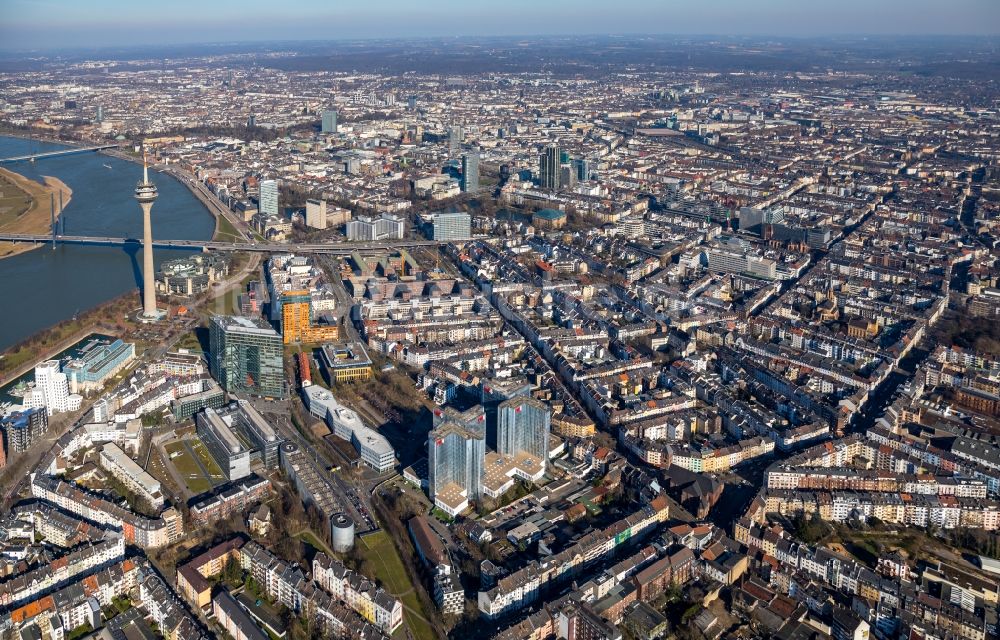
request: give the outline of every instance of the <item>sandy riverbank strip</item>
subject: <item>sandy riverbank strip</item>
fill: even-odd
[[[36,182],[8,169],[0,168],[0,175],[29,196],[33,200],[29,209],[15,220],[0,225],[0,231],[11,233],[34,234],[47,234],[51,233],[50,222],[50,203],[54,194],[57,220],[60,212],[59,206],[61,196],[63,209],[71,201],[72,191],[63,181],[51,176],[43,176],[44,184]],[[0,259],[18,254],[40,246],[32,243],[20,243],[0,242]]]

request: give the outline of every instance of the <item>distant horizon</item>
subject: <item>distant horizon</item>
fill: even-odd
[[[627,38],[636,39],[647,38],[708,39],[746,39],[756,41],[767,40],[805,42],[815,41],[886,40],[920,40],[924,39],[957,40],[965,38],[980,40],[997,39],[1000,46],[1000,30],[996,33],[860,33],[834,33],[819,35],[803,35],[768,33],[705,33],[643,32],[519,33],[435,35],[357,36],[333,36],[322,38],[260,38],[190,41],[54,46],[39,48],[8,47],[0,42],[0,53],[7,55],[19,54],[43,56],[57,54],[111,51],[137,51],[189,47],[235,47],[257,45],[273,45],[291,48],[295,45],[318,45],[357,42],[386,43],[415,41],[470,40],[500,40],[558,38]]]
[[[120,0],[0,0],[0,47],[5,51],[39,52],[143,46],[185,46],[218,43],[307,42],[462,37],[520,37],[635,34],[637,25],[649,30],[645,35],[788,38],[873,37],[1000,37],[1000,3],[995,0],[954,0],[946,5],[938,0],[771,0],[717,0],[709,5],[671,0],[520,0],[500,2],[468,0],[377,0],[367,3],[325,2],[321,0],[287,0],[279,5],[268,0],[173,0],[168,3],[139,3]]]

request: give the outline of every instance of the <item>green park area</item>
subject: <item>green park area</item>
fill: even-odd
[[[197,439],[192,439],[189,443],[202,465],[208,472],[211,480],[224,481],[225,477],[221,469],[211,456],[203,443]]]
[[[323,542],[319,538],[311,529],[306,529],[300,532],[295,536],[310,546],[317,551],[321,551],[328,554],[328,555],[332,553],[331,549]]]
[[[359,538],[359,549],[374,569],[377,578],[388,592],[401,600],[404,607],[404,621],[416,640],[433,640],[436,636],[432,627],[420,613],[421,607],[412,583],[407,574],[397,550],[387,533],[382,530]],[[402,627],[396,634],[404,633]]]
[[[225,216],[219,215],[217,218],[217,229],[213,240],[225,242],[233,242],[241,240],[238,230],[235,227]]]
[[[189,441],[190,451],[184,441],[177,441],[167,444],[164,448],[169,458],[169,461],[183,479],[189,491],[194,494],[198,494],[208,491],[214,486],[221,483],[225,480],[221,470],[208,453],[203,443],[198,440]]]

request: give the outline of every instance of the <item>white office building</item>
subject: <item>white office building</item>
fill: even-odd
[[[327,229],[327,203],[323,200],[308,199],[306,202],[305,221],[306,226],[316,229]]]
[[[349,241],[377,241],[391,239],[402,239],[405,231],[405,220],[401,217],[383,213],[380,217],[360,216],[346,223],[347,236]]]
[[[431,238],[435,240],[442,240],[446,241],[457,240],[467,240],[472,237],[471,228],[471,217],[468,213],[460,212],[449,212],[432,214],[430,221]]]
[[[212,457],[219,466],[229,481],[234,481],[250,475],[250,460],[251,452],[249,448],[245,446],[232,429],[231,422],[227,422],[215,409],[209,407],[196,414],[196,430],[199,437],[205,445]]]
[[[134,461],[116,444],[109,442],[103,446],[100,456],[100,465],[117,479],[124,484],[126,488],[148,501],[153,507],[158,509],[163,506],[164,500],[160,482],[144,470]]]
[[[49,415],[62,412],[79,410],[82,402],[82,397],[76,394],[70,394],[67,375],[60,370],[60,363],[56,360],[48,360],[36,365],[34,372],[35,378],[35,387],[25,394],[23,401],[26,408],[45,408]]]
[[[329,391],[317,385],[307,385],[302,390],[305,401],[312,415],[324,419],[335,436],[351,442],[359,454],[363,463],[380,472],[391,470],[395,464],[395,453],[390,443],[378,432],[364,425],[357,413],[338,403]]]

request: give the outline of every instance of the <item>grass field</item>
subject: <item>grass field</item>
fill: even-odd
[[[208,452],[206,446],[199,440],[195,439],[190,442],[192,448],[204,467],[209,473],[213,480],[224,481],[225,477],[221,469]]]
[[[297,535],[295,536],[318,551],[321,551],[328,554],[332,554],[332,550],[317,537],[312,530],[307,530],[300,531]]]
[[[164,448],[170,458],[169,462],[171,463],[184,480],[190,492],[194,494],[199,494],[210,490],[214,484],[204,474],[193,457],[188,452],[183,442],[178,441],[168,444]]]
[[[55,203],[58,208],[61,192],[63,205],[68,204],[71,199],[72,192],[63,182],[51,177],[44,177],[44,184],[29,179],[6,169],[0,169],[0,227],[6,232],[14,233],[47,234],[50,230],[50,208],[53,201],[51,195],[55,195]],[[37,245],[29,243],[0,243],[0,255],[10,255],[29,250]]]
[[[422,610],[421,606],[398,552],[389,536],[383,530],[359,539],[359,545],[366,558],[370,561],[376,573],[376,577],[380,580],[386,590],[400,599],[405,607],[403,613],[406,624],[416,640],[433,640],[437,637],[432,627],[423,619],[412,612]],[[403,632],[402,626],[395,634],[400,637]]]
[[[231,314],[237,312],[238,297],[242,289],[234,287],[226,292],[221,299],[221,306],[220,313]]]
[[[175,345],[175,349],[186,349],[193,352],[202,352],[202,346],[197,335],[196,330],[192,330],[184,335]]]
[[[0,174],[0,226],[4,226],[9,223],[15,221],[28,210],[33,201],[31,195],[26,192],[4,176]]]
[[[178,487],[172,476],[168,472],[163,458],[155,447],[152,447],[149,457],[149,462],[145,470],[176,494],[180,495],[182,487]]]
[[[248,283],[258,277],[256,269],[243,278],[238,287],[234,286],[222,294],[218,294],[203,307],[202,312],[207,318],[211,315],[222,315],[239,314],[238,301],[239,295],[246,291],[246,287]],[[237,270],[233,268],[233,274]]]
[[[218,241],[239,241],[241,238],[237,230],[234,226],[225,216],[220,215],[217,216],[218,224],[217,230],[213,240]]]

